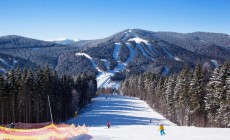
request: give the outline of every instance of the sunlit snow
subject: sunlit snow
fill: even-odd
[[[81,125],[85,123],[88,127],[89,133],[86,135],[82,135],[70,140],[228,140],[230,136],[230,128],[201,128],[195,127],[177,126],[149,107],[145,102],[140,100],[137,98],[132,98],[125,96],[111,95],[106,99],[104,95],[100,95],[100,96],[94,99],[91,105],[90,105],[80,112],[78,117],[67,121],[67,123],[73,123],[77,125],[79,124]],[[165,128],[166,135],[161,136],[158,130],[159,128],[159,124],[163,124]],[[106,126],[106,122],[108,119],[111,123],[111,127],[109,130]],[[151,118],[151,123],[149,122]]]

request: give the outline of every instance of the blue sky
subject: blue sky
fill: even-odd
[[[139,28],[154,31],[190,32],[201,31],[214,32],[218,32],[230,34],[230,0],[0,0],[0,36],[7,35],[20,35],[33,38],[48,40],[62,37],[78,39],[92,39],[103,38],[125,29]]]

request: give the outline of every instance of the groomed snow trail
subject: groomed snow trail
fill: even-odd
[[[150,48],[151,48],[150,43],[149,45],[148,41],[138,37],[134,37],[136,38],[132,38],[127,41],[135,41],[137,46],[145,57],[149,59],[154,60],[151,56],[149,56],[141,45],[141,42],[143,42],[147,45],[149,50],[152,51]]]
[[[109,88],[109,87],[118,89],[119,87],[119,81],[111,81],[111,77],[115,75],[115,73],[118,73],[123,71],[130,61],[134,58],[136,54],[135,49],[132,48],[130,43],[126,41],[127,37],[131,36],[132,38],[127,41],[135,41],[137,44],[137,46],[145,57],[149,59],[154,60],[151,56],[149,56],[140,44],[141,42],[145,42],[143,43],[147,44],[148,48],[152,53],[156,54],[148,43],[148,41],[141,38],[137,37],[135,33],[132,32],[132,30],[127,31],[129,32],[125,32],[125,34],[123,38],[120,40],[124,41],[126,46],[129,50],[130,54],[126,61],[124,62],[122,62],[120,61],[118,56],[121,48],[121,43],[119,42],[114,44],[113,57],[114,60],[117,61],[117,66],[112,70],[103,71],[98,67],[96,62],[94,61],[92,57],[85,53],[76,53],[77,56],[84,56],[90,60],[92,64],[93,67],[98,70],[99,73],[97,75],[97,88]],[[101,59],[104,63],[107,68],[108,70],[109,68],[109,64],[108,60],[104,59]]]
[[[81,125],[85,123],[88,127],[89,132],[88,135],[83,135],[72,140],[186,140],[228,140],[230,136],[230,129],[212,128],[202,128],[181,126],[177,126],[166,119],[164,117],[153,110],[143,101],[136,98],[132,98],[125,96],[112,95],[108,96],[108,99],[105,99],[105,96],[101,95],[93,100],[92,104],[87,107],[79,114],[78,118],[73,118],[66,123],[73,123],[77,125],[79,124]],[[165,125],[166,136],[161,136],[158,131],[160,122]],[[108,119],[111,123],[111,127],[109,130],[106,126],[106,122]],[[152,118],[152,123],[150,123],[150,118]]]
[[[114,72],[112,71],[103,71],[98,67],[96,62],[94,61],[92,57],[85,53],[76,53],[76,56],[84,56],[89,59],[93,67],[98,70],[97,81],[97,87],[100,88],[107,84],[108,83],[110,83],[111,79],[110,81],[110,77],[114,75]],[[101,59],[105,64],[106,67],[108,67],[108,65],[109,65],[107,60],[103,59]]]
[[[12,69],[14,69],[12,68],[14,67],[9,64],[4,60],[0,58],[0,62],[1,62],[6,66]]]

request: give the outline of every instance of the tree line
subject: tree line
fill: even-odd
[[[49,95],[53,117],[53,121],[56,123],[64,121],[74,116],[75,112],[83,108],[86,104],[90,103],[92,98],[96,95],[97,86],[96,77],[91,75],[79,74],[75,79],[72,77],[67,75],[59,76],[56,71],[52,71],[48,66],[42,69],[38,67],[34,69],[30,69],[26,68],[23,70],[18,69],[14,70],[14,69],[5,74],[0,76],[0,120],[1,124],[7,124],[12,122],[35,123],[47,122],[51,121],[48,99]]]
[[[171,75],[167,77],[162,76],[151,73],[145,73],[141,75],[136,75],[129,78],[122,82],[121,87],[121,92],[125,95],[136,97],[138,97],[145,101],[154,109],[162,114],[173,122],[179,125],[195,126],[204,127],[230,127],[230,62],[227,62],[221,66],[217,67],[214,71],[210,71],[206,69],[202,69],[201,65],[197,63],[195,70],[190,71],[185,67],[180,73]]]

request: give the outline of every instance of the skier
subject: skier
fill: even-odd
[[[14,123],[12,122],[10,126],[13,130],[15,127]]]
[[[160,129],[159,127],[160,133],[161,135],[165,135],[164,128],[163,124],[160,124]]]
[[[110,122],[108,120],[107,123],[106,123],[108,128],[110,128]]]

